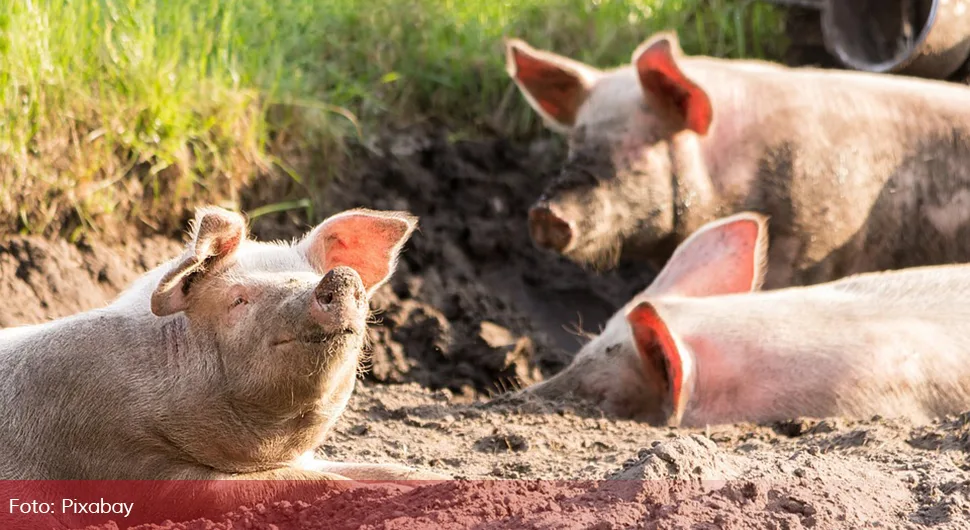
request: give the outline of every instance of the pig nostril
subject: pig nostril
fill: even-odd
[[[556,214],[548,206],[536,206],[529,211],[529,219],[530,233],[534,241],[538,246],[561,252],[567,250],[573,239],[573,229],[570,223],[566,221]]]

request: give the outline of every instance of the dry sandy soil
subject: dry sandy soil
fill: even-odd
[[[349,409],[319,453],[332,460],[405,463],[467,479],[400,490],[359,490],[301,502],[262,505],[187,524],[163,522],[150,528],[777,528],[970,528],[969,413],[922,426],[876,417],[864,421],[796,419],[782,424],[713,426],[705,430],[657,428],[603,415],[580,404],[519,402],[500,395],[506,389],[534,383],[562,368],[583,339],[572,327],[595,332],[617,306],[648,283],[653,272],[632,264],[608,274],[594,274],[531,247],[524,214],[559,159],[559,147],[545,141],[520,146],[500,140],[452,143],[441,132],[412,132],[381,137],[356,154],[356,169],[328,189],[327,214],[352,206],[410,210],[421,217],[421,228],[408,245],[395,278],[373,300],[380,321],[372,329],[371,371],[363,379]],[[160,237],[111,246],[93,242],[78,246],[29,238],[0,239],[0,327],[42,321],[104,304],[138,274],[174,254],[180,242]],[[282,215],[257,220],[252,231],[262,239],[291,238],[305,230],[298,220]]]

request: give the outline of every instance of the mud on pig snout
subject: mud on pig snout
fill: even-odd
[[[345,266],[339,266],[328,271],[314,290],[310,309],[313,320],[322,327],[325,332],[329,333],[352,332],[363,332],[368,302],[363,283],[359,275],[352,268]]]

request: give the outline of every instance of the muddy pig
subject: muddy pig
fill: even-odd
[[[370,295],[392,275],[399,252],[417,224],[408,213],[355,209],[332,216],[293,244],[256,242],[248,238],[245,219],[238,213],[211,207],[198,210],[185,253],[144,275],[107,307],[42,324],[0,330],[0,479],[206,480],[210,479],[371,480],[442,478],[436,474],[396,465],[337,463],[315,459],[313,452],[345,409],[353,389],[365,340]]]
[[[520,40],[507,41],[507,70],[523,95],[551,128],[568,136],[568,159],[529,212],[529,227],[534,243],[594,268],[607,269],[622,260],[653,261],[659,268],[678,244],[705,223],[741,211],[755,211],[771,216],[771,258],[764,288],[817,283],[856,273],[970,260],[970,89],[953,83],[857,72],[785,67],[767,62],[683,56],[675,32],[654,34],[634,52],[630,66],[605,71],[532,47]]]
[[[830,283],[757,292],[765,271],[767,244],[766,218],[757,213],[743,212],[705,225],[679,246],[653,283],[612,317],[601,334],[585,345],[567,368],[549,380],[524,390],[523,394],[555,399],[575,395],[594,401],[611,412],[657,424],[693,426],[747,421],[760,422],[805,417],[884,415],[924,421],[937,416],[970,410],[970,277],[970,265],[941,265],[856,275]]]

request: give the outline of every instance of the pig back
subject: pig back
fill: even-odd
[[[155,409],[165,402],[166,387],[170,387],[164,377],[152,377],[159,363],[146,353],[154,351],[150,346],[162,344],[162,337],[132,323],[131,315],[119,315],[107,308],[39,325],[0,331],[0,414],[4,418],[0,425],[0,478],[67,479],[124,476],[129,470],[114,469],[121,462],[137,462],[146,448],[145,443],[150,437],[145,430]]]
[[[970,409],[970,306],[970,266],[943,266],[861,275],[828,284],[741,295],[659,301],[658,308],[671,330],[680,337],[697,363],[696,391],[687,418],[697,422],[756,421],[803,416],[906,416],[920,420]]]

